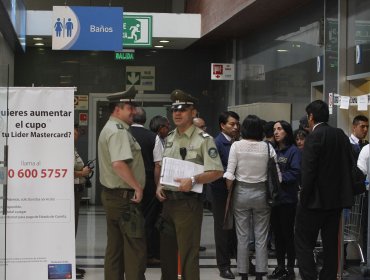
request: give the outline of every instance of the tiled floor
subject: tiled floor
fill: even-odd
[[[86,270],[86,274],[84,279],[93,280],[104,280],[103,272],[104,254],[106,242],[105,213],[102,207],[88,206],[83,206],[80,212],[80,217],[79,226],[76,244],[77,264]],[[213,220],[211,212],[205,211],[204,216],[202,230],[202,238],[201,245],[207,247],[206,251],[200,253],[200,267],[201,274],[200,279],[205,280],[224,279],[219,276],[219,272],[216,266],[214,238],[213,233]],[[363,279],[370,279],[362,277],[358,265],[353,265],[348,270],[348,275],[342,279],[358,280]],[[161,280],[161,275],[160,268],[147,268],[146,275],[146,280]],[[272,272],[276,265],[275,259],[269,259],[269,272]],[[236,272],[236,265],[235,260],[231,260],[233,265],[232,270]],[[301,279],[298,273],[298,269],[295,269],[297,280]],[[254,279],[254,276],[248,279]]]

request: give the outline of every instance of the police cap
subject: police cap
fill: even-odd
[[[171,109],[179,109],[186,108],[190,106],[194,106],[195,104],[198,100],[194,97],[181,90],[177,89],[173,91],[172,91],[171,95],[172,105]]]
[[[130,103],[135,104],[135,97],[137,93],[137,91],[134,86],[131,86],[129,89],[123,92],[114,93],[114,94],[107,95],[107,98],[110,103]]]

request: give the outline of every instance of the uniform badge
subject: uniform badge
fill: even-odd
[[[218,152],[216,148],[210,148],[208,151],[209,156],[212,158],[216,158],[218,156]]]
[[[173,142],[166,142],[165,147],[167,148],[171,148],[173,146]]]
[[[124,126],[121,124],[117,123],[116,125],[118,129],[124,129]]]

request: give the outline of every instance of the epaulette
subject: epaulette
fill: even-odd
[[[124,126],[122,124],[118,123],[116,125],[118,130],[119,129],[124,129]]]
[[[203,132],[200,133],[200,135],[204,138],[210,137],[212,136],[207,133],[203,131]]]
[[[175,128],[174,130],[169,131],[168,135],[170,135],[174,133],[175,132]]]

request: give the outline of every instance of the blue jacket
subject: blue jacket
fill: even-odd
[[[232,143],[226,139],[226,137],[221,133],[219,133],[214,139],[217,149],[219,153],[224,170],[226,172],[230,150]],[[210,183],[212,192],[213,191],[218,191],[223,193],[227,193],[226,183],[224,178],[221,178],[217,180],[211,183]]]
[[[300,150],[294,145],[292,145],[281,150],[276,149],[278,163],[282,176],[281,191],[278,197],[278,201],[280,204],[293,203],[297,203],[298,199],[298,193],[300,181],[301,171],[301,159],[302,155]]]

